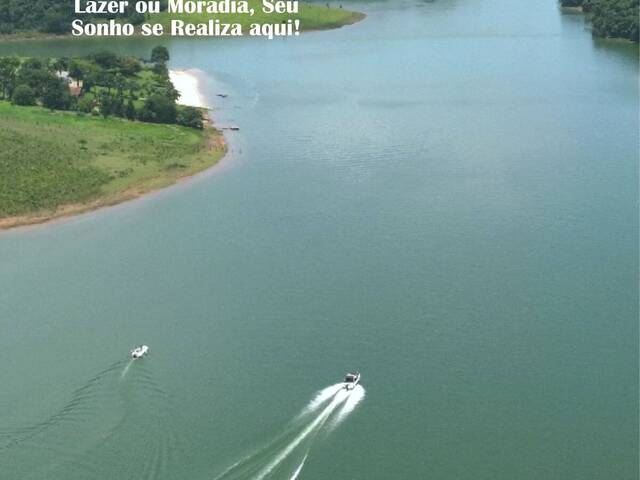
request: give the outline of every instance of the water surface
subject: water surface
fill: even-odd
[[[244,478],[353,479],[634,479],[638,469],[638,324],[638,47],[593,41],[581,17],[560,15],[554,2],[439,1],[361,2],[348,6],[368,12],[366,21],[337,31],[308,33],[288,40],[167,40],[174,68],[200,68],[218,122],[242,127],[229,136],[232,153],[217,171],[142,200],[46,226],[0,234],[0,473],[6,478]],[[347,369],[361,369],[365,394],[339,423],[332,422],[347,401],[331,395],[314,405],[315,393],[336,383]],[[1,53],[72,55],[104,46],[94,41],[4,44]],[[109,43],[119,51],[145,56],[155,43],[139,39]],[[152,346],[150,358],[129,365],[127,351],[141,341]]]

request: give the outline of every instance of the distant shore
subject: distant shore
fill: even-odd
[[[222,133],[212,126],[209,118],[201,135],[201,146],[197,152],[185,152],[184,156],[176,157],[168,167],[161,168],[126,188],[114,191],[106,191],[102,194],[85,202],[60,205],[55,209],[32,212],[0,218],[0,230],[6,230],[18,227],[44,223],[89,212],[135,199],[151,192],[163,189],[211,168],[224,158],[227,152],[227,147]],[[172,70],[170,74],[175,87],[181,95],[178,103],[205,109],[208,109],[200,80],[196,72],[191,70]],[[117,119],[104,120],[110,129],[116,125],[117,130],[137,130],[141,128],[158,129],[169,129],[180,128],[183,132],[191,131],[194,135],[197,130],[165,125],[147,124]],[[61,115],[42,110],[38,115],[56,115],[56,119],[60,121]],[[69,120],[74,122],[81,121],[74,114],[68,114]],[[89,118],[85,121],[100,123],[102,119]],[[145,133],[141,131],[143,138]],[[185,143],[185,148],[189,148]]]
[[[246,28],[253,22],[261,24],[272,23],[277,24],[285,22],[289,19],[300,19],[300,32],[335,29],[354,24],[366,18],[366,14],[339,8],[301,2],[299,14],[277,13],[266,14],[258,11],[253,17],[241,14],[219,14],[214,17],[225,23],[239,23]],[[32,30],[19,30],[12,33],[0,34],[0,43],[39,40],[43,41],[61,39],[75,39],[100,38],[105,41],[116,40],[120,38],[136,38],[142,36],[139,27],[131,37],[107,37],[73,36],[69,26],[69,32],[60,34],[47,33],[36,29]],[[202,13],[184,14],[171,14],[164,12],[152,15],[146,22],[162,24],[165,28],[164,37],[169,37],[168,33],[171,19],[183,20],[188,23],[205,23],[214,18],[211,14]],[[216,37],[190,37],[195,39]],[[256,10],[259,2],[255,1]]]

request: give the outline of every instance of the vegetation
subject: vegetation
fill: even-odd
[[[203,23],[212,18],[220,19],[220,22],[239,23],[246,27],[252,23],[278,23],[290,19],[300,19],[301,30],[324,29],[335,28],[360,20],[364,15],[337,8],[301,2],[299,14],[266,14],[261,10],[261,0],[249,0],[250,6],[255,9],[255,14],[252,18],[244,14],[170,14],[166,12],[146,16],[135,12],[133,8],[129,8],[127,14],[121,17],[121,21],[139,25],[144,22],[161,23],[167,27],[173,18],[190,23]],[[0,35],[9,36],[33,36],[39,34],[69,34],[71,30],[71,22],[77,18],[87,21],[99,22],[118,17],[117,15],[100,15],[93,18],[85,14],[75,14],[73,0],[0,0]],[[167,1],[161,2],[166,9]]]
[[[12,96],[12,102],[17,105],[24,106],[30,106],[35,105],[36,101],[35,93],[32,88],[27,85],[18,85],[15,89]]]
[[[224,153],[224,146],[220,133],[210,129],[201,130],[174,125],[152,124],[66,112],[51,111],[41,107],[22,107],[13,105],[7,101],[0,101],[0,227],[39,221],[69,212],[80,211],[118,202],[144,192],[174,183],[179,178],[207,168],[221,158]]]
[[[622,38],[637,42],[639,41],[640,33],[640,0],[560,0],[562,7],[569,7],[580,8],[586,13],[588,13],[593,27],[593,33],[595,36],[608,38]]]
[[[165,47],[155,47],[152,52],[153,64],[131,57],[120,57],[108,51],[99,52],[86,57],[76,58],[38,59],[34,58],[0,57],[0,99],[11,99],[15,105],[41,105],[52,110],[71,110],[105,117],[114,116],[154,123],[176,123],[199,129],[203,128],[202,112],[198,109],[177,105],[178,93],[170,81],[166,64],[169,59],[169,53]]]
[[[64,213],[117,202],[141,192],[171,184],[181,177],[199,171],[216,162],[224,153],[224,143],[219,132],[204,128],[203,112],[195,108],[176,105],[178,93],[170,81],[165,63],[170,54],[161,46],[153,51],[155,64],[131,57],[120,57],[110,52],[98,52],[87,57],[51,59],[0,57],[0,227],[37,221]]]
[[[71,22],[76,18],[89,18],[85,15],[79,15],[74,12],[74,2],[69,0],[0,0],[0,34],[13,34],[26,31],[36,31],[54,34],[64,34],[71,31]],[[126,15],[128,23],[139,24],[144,21],[144,16],[136,13],[132,8]],[[100,18],[110,18],[104,15]],[[113,19],[117,15],[111,15]]]
[[[330,8],[326,6],[300,2],[298,14],[279,13],[264,13],[261,8],[261,0],[249,0],[250,7],[255,9],[254,17],[243,14],[222,14],[214,15],[205,13],[179,14],[164,12],[153,16],[152,21],[163,24],[166,31],[169,27],[172,19],[182,20],[189,23],[206,23],[212,18],[219,19],[223,23],[239,23],[245,28],[254,23],[263,24],[270,23],[274,24],[284,22],[290,19],[300,19],[301,30],[313,30],[337,28],[360,20],[364,15],[339,8]]]

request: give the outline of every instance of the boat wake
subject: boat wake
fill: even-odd
[[[314,444],[321,433],[329,433],[354,410],[359,403],[364,399],[365,391],[361,384],[350,390],[345,390],[344,382],[321,389],[284,432],[269,443],[233,465],[216,477],[215,480],[237,480],[242,479],[265,480],[273,478],[288,478],[292,480],[297,479],[302,471]]]
[[[296,470],[294,472],[290,480],[296,480],[301,472],[308,457],[309,453],[308,451],[303,458],[300,464]]]
[[[126,365],[121,374],[120,378],[121,380],[125,378],[131,366],[135,360],[136,359],[131,359]]]
[[[21,478],[40,479],[63,478],[70,480],[108,478],[131,478],[152,479],[160,477],[174,478],[168,470],[177,465],[176,452],[181,450],[181,439],[172,426],[172,409],[168,397],[154,379],[152,364],[141,362],[132,367],[131,362],[121,361],[98,373],[73,393],[70,400],[60,410],[43,421],[26,427],[0,433],[0,465],[7,478]]]

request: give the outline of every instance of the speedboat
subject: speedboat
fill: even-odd
[[[351,390],[355,388],[358,384],[362,375],[358,372],[350,372],[352,373],[347,373],[344,380],[344,388],[348,390]]]
[[[149,352],[149,347],[146,345],[142,345],[135,348],[131,351],[131,356],[133,359],[137,359],[141,358]]]

